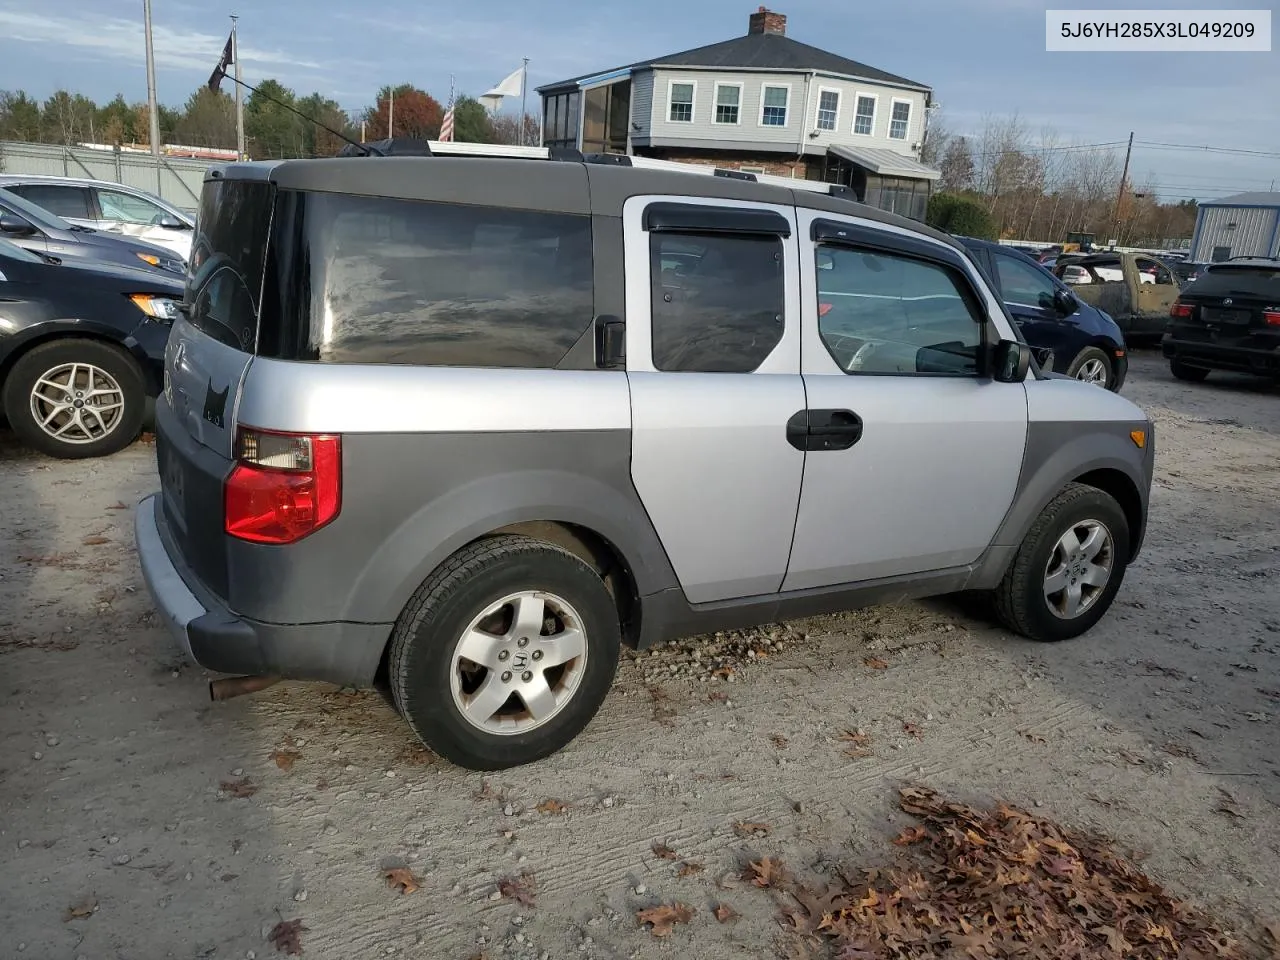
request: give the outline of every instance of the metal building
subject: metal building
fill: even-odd
[[[1192,240],[1190,259],[1197,262],[1217,262],[1240,256],[1280,257],[1280,192],[1247,192],[1199,204],[1196,224]]]

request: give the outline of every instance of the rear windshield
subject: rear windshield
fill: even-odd
[[[204,185],[190,263],[187,300],[191,305],[189,320],[202,332],[236,349],[252,353],[255,345],[258,311],[263,282],[264,264],[272,220],[273,186],[262,181],[211,180]]]
[[[1185,293],[1210,297],[1223,297],[1236,296],[1265,300],[1271,303],[1280,303],[1280,263],[1273,267],[1264,266],[1214,266],[1204,271],[1185,289]]]

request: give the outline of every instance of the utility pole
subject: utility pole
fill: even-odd
[[[1113,217],[1115,234],[1111,248],[1114,252],[1115,247],[1120,239],[1120,229],[1121,223],[1120,216],[1121,204],[1125,189],[1129,167],[1134,137],[1134,133],[1130,132],[1128,140],[1128,144]]]
[[[232,27],[232,51],[235,70],[235,97],[237,132],[237,144],[238,160],[245,160],[245,137],[243,108],[242,75],[238,44],[237,23],[238,15],[231,15]]]
[[[527,123],[526,102],[527,80],[527,66],[530,58],[523,58],[523,62],[521,82],[521,108],[520,143],[521,147],[527,145]]]
[[[388,126],[387,136],[390,140],[393,136],[394,106],[394,88],[389,86]]]
[[[152,156],[160,157],[160,142],[158,109],[156,87],[151,16],[151,0],[143,0],[144,12],[146,62],[149,116],[149,137]]]

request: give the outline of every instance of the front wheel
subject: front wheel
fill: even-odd
[[[1114,380],[1113,368],[1110,358],[1102,349],[1090,346],[1083,349],[1072,362],[1067,372],[1070,377],[1111,390]]]
[[[495,770],[533,762],[561,749],[582,731],[601,706],[616,673],[621,639],[617,609],[599,574],[578,557],[555,545],[522,536],[500,536],[475,543],[451,557],[419,587],[395,626],[388,663],[391,691],[397,708],[426,746],[449,761],[472,770]]]
[[[1173,359],[1170,363],[1170,370],[1173,376],[1177,379],[1190,382],[1202,382],[1209,376],[1210,370],[1202,367],[1191,366]]]
[[[1071,483],[1047,505],[1028,532],[995,593],[996,616],[1008,628],[1034,641],[1053,642],[1075,637],[1091,629],[1108,610],[1124,578],[1128,561],[1130,531],[1123,510],[1111,495],[1088,485]]]
[[[28,445],[54,458],[73,459],[106,456],[120,451],[135,440],[141,428],[146,396],[142,375],[131,357],[115,346],[95,340],[63,339],[38,345],[18,359],[4,382],[3,406],[13,431]]]

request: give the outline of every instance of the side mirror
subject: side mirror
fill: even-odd
[[[177,230],[186,229],[186,224],[174,216],[168,214],[160,216],[157,220],[157,225],[163,228]]]
[[[0,217],[0,233],[22,236],[28,236],[37,232],[35,227],[23,218],[9,213],[2,213]]]
[[[1010,340],[1001,340],[992,349],[991,357],[992,363],[992,378],[998,382],[1017,383],[1025,380],[1029,371],[1032,357],[1031,349],[1026,343]]]
[[[1068,291],[1059,288],[1055,290],[1054,297],[1054,306],[1061,315],[1067,316],[1077,311],[1078,303],[1075,297]]]

